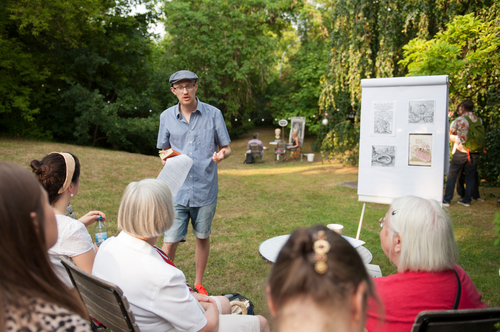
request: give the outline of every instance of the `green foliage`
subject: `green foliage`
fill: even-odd
[[[322,20],[323,12],[307,2],[300,12],[297,19],[298,31],[289,38],[283,46],[289,61],[284,56],[280,63],[281,75],[270,82],[267,89],[264,110],[269,113],[273,119],[286,119],[293,116],[302,116],[307,118],[306,127],[309,134],[318,134],[320,128],[318,100],[321,89],[321,78],[326,67],[328,56],[327,32]],[[273,125],[278,125],[276,120]]]
[[[359,155],[359,145],[360,129],[359,122],[354,124],[347,120],[346,121],[339,123],[334,126],[333,130],[328,132],[322,142],[320,150],[323,161],[325,158],[325,154],[328,153],[328,160],[330,163],[333,158],[334,159],[344,164],[355,165],[358,163]]]
[[[451,104],[456,105],[464,99],[473,99],[478,106],[474,112],[482,118],[486,126],[486,153],[479,159],[478,168],[481,178],[487,180],[486,186],[499,184],[500,164],[500,122],[499,96],[500,90],[500,52],[500,22],[497,17],[500,12],[498,4],[494,4],[490,9],[481,11],[476,17],[473,13],[456,17],[446,25],[446,30],[438,33],[430,40],[419,38],[414,39],[404,47],[405,58],[399,63],[408,67],[409,75],[449,75],[449,88]]]
[[[325,77],[325,83],[319,100],[320,110],[332,114],[340,114],[336,117],[341,123],[349,114],[356,113],[355,120],[359,118],[361,91],[361,79],[366,78],[396,77],[407,75],[403,51],[407,52],[408,46],[416,51],[426,48],[427,43],[434,46],[433,51],[424,57],[433,61],[424,67],[429,72],[434,73],[438,64],[449,69],[453,66],[463,65],[459,58],[453,57],[458,48],[431,39],[435,34],[444,29],[447,23],[457,14],[462,15],[471,12],[478,12],[490,7],[495,1],[467,1],[463,2],[411,0],[385,1],[340,0],[327,2],[328,20],[330,36],[330,56]],[[496,95],[498,90],[492,90],[488,93]],[[493,48],[486,48],[483,52],[491,52]],[[468,47],[474,48],[476,44],[472,43]],[[495,40],[491,35],[487,41]],[[320,142],[325,138],[317,137]],[[334,125],[329,128],[334,131]],[[495,112],[488,110],[489,114]],[[473,30],[466,33],[474,33]]]
[[[0,82],[0,132],[5,134],[58,140],[80,144],[118,148],[129,151],[148,153],[154,153],[159,114],[173,100],[165,91],[166,73],[157,66],[158,53],[147,29],[149,24],[157,19],[152,11],[143,14],[129,15],[134,1],[79,0],[70,2],[58,0],[48,3],[38,0],[26,0],[21,2],[10,1],[0,5],[0,15],[7,20],[0,21],[7,28],[0,31],[0,72],[3,78]]]
[[[488,94],[493,91],[498,92],[500,85],[498,77],[500,73],[500,22],[497,15],[491,13],[499,13],[499,9],[496,3],[492,8],[482,12],[477,17],[472,13],[467,15],[457,16],[447,25],[445,30],[436,34],[433,39],[416,38],[403,47],[405,59],[399,61],[401,65],[408,66],[409,76],[426,75],[449,75],[449,83],[450,99],[454,105],[465,99],[473,99],[484,107],[478,111],[480,116],[496,124],[500,123],[500,115],[496,98],[493,105],[489,100]]]
[[[486,153],[481,154],[478,164],[478,171],[481,179],[484,179],[488,182],[482,185],[489,186],[498,186],[500,183],[500,128],[491,128],[490,126],[490,130],[486,134],[486,138],[485,147]]]
[[[251,119],[255,106],[255,102],[263,93],[273,65],[278,60],[274,52],[277,48],[278,38],[283,28],[288,27],[298,4],[292,0],[282,0],[278,1],[264,0],[241,1],[233,0],[211,0],[195,1],[174,0],[164,2],[164,10],[166,18],[165,26],[168,33],[169,43],[164,44],[164,52],[168,57],[167,62],[175,64],[175,70],[190,69],[199,76],[199,88],[197,94],[201,100],[217,107],[223,112],[229,130],[233,133],[235,127],[252,125],[241,119]]]
[[[497,212],[495,215],[495,218],[493,224],[495,225],[494,229],[497,234],[498,238],[495,240],[494,245],[500,245],[500,213]]]

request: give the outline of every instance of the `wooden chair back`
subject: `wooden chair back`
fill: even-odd
[[[257,143],[251,143],[250,146],[251,153],[254,158],[254,160],[259,160],[261,163],[263,160],[263,150],[261,151],[260,145]]]
[[[79,293],[90,315],[104,325],[105,325],[107,330],[115,332],[140,332],[139,328],[135,322],[135,318],[133,314],[130,310],[130,306],[121,289],[117,286],[94,276],[78,268],[71,259],[61,256],[61,262],[66,269],[75,288]]]
[[[415,320],[412,330],[412,332],[466,332],[480,331],[483,332],[496,332],[495,324],[500,323],[500,308],[485,308],[483,309],[446,310],[444,311],[423,311],[419,313]]]

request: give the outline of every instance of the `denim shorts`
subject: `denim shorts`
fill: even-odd
[[[170,229],[165,232],[164,242],[171,243],[177,243],[184,239],[185,240],[190,218],[193,229],[193,233],[197,239],[205,239],[209,237],[211,233],[211,226],[213,218],[215,214],[217,203],[217,197],[213,202],[205,206],[199,207],[192,207],[174,204],[175,212],[175,218],[173,224]]]

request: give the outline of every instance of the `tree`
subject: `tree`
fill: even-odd
[[[113,147],[136,152],[155,153],[155,138],[153,134],[157,131],[159,113],[169,101],[167,93],[157,91],[164,87],[165,75],[157,65],[157,53],[152,53],[155,48],[147,26],[157,18],[152,10],[142,14],[130,15],[132,1],[122,0],[75,0],[70,3],[59,0],[49,2],[38,0],[4,1],[0,6],[0,14],[4,18],[1,22],[7,29],[0,31],[0,72],[3,78],[0,82],[0,133],[61,140],[65,142]]]
[[[233,0],[204,0],[200,1],[188,0],[164,1],[165,23],[169,42],[165,47],[165,53],[169,63],[176,63],[176,70],[189,69],[200,76],[198,95],[201,100],[217,107],[222,111],[229,129],[233,134],[238,127],[243,128],[249,125],[240,120],[250,118],[255,108],[255,101],[264,91],[273,66],[277,60],[273,50],[277,49],[277,42],[282,30],[288,27],[295,11],[302,4],[294,0],[282,0],[278,1],[266,0],[241,1]]]
[[[500,23],[498,19],[499,8],[496,4],[487,10],[480,11],[478,15],[470,14],[456,17],[446,26],[446,30],[438,33],[430,40],[419,38],[414,39],[404,46],[404,59],[399,63],[408,67],[409,75],[449,75],[449,89],[452,108],[465,99],[473,99],[477,106],[475,111],[483,120],[487,128],[486,145],[487,154],[482,155],[478,163],[478,168],[481,178],[485,179],[493,185],[499,183],[500,167],[500,111],[498,107],[500,100],[500,54]]]
[[[325,70],[328,58],[328,32],[323,23],[323,13],[320,7],[315,6],[306,2],[297,15],[296,28],[284,41],[281,48],[286,50],[286,57],[283,56],[281,70],[268,85],[265,102],[263,109],[272,115],[272,119],[288,118],[292,116],[302,116],[307,118],[307,129],[310,134],[317,134],[319,129],[319,113],[318,100],[321,90],[321,79]]]
[[[7,0],[0,3],[0,75],[2,79],[0,83],[0,114],[16,112],[15,117],[29,122],[34,120],[34,115],[39,113],[39,107],[32,107],[33,99],[39,96],[34,90],[34,84],[43,80],[51,75],[50,69],[43,65],[48,58],[40,54],[40,47],[48,49],[52,48],[52,43],[56,40],[68,47],[75,46],[79,37],[83,34],[82,25],[87,25],[86,20],[91,16],[99,15],[99,7],[96,0],[81,0],[70,2],[56,0],[48,2],[39,0],[33,0],[17,1]]]
[[[361,79],[366,78],[396,77],[407,75],[406,68],[398,62],[403,59],[403,47],[414,38],[429,39],[444,28],[454,15],[478,11],[491,5],[495,1],[463,1],[459,2],[447,0],[442,1],[404,0],[389,1],[385,0],[368,1],[356,0],[339,0],[326,3],[329,17],[327,21],[331,23],[331,47],[327,70],[325,75],[324,88],[320,97],[320,110],[328,113],[336,120],[330,122],[328,130],[321,131],[318,140],[322,141],[323,152],[330,151],[333,155],[344,156],[346,152],[351,156],[356,153],[358,139],[349,136],[359,134],[359,117],[361,94]],[[347,131],[345,124],[349,116],[353,127]],[[346,139],[354,144],[343,144]],[[350,161],[356,162],[356,158],[349,158]],[[345,149],[350,147],[353,151]]]
[[[445,30],[435,35],[433,39],[427,40],[420,38],[415,38],[403,47],[404,51],[404,58],[399,62],[408,68],[408,76],[433,75],[449,75],[449,89],[452,105],[456,105],[464,99],[472,99],[484,107],[478,110],[480,115],[489,123],[500,124],[500,115],[497,98],[489,99],[488,94],[498,94],[500,86],[500,23],[498,19],[498,5],[476,16],[472,13],[464,16],[457,16],[447,25]]]

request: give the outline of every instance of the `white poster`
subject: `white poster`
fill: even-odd
[[[396,198],[408,195],[413,195],[442,201],[444,176],[447,171],[449,150],[448,139],[448,76],[433,76],[371,79],[363,79],[361,83],[362,87],[359,164],[358,189],[359,201],[389,204]]]

